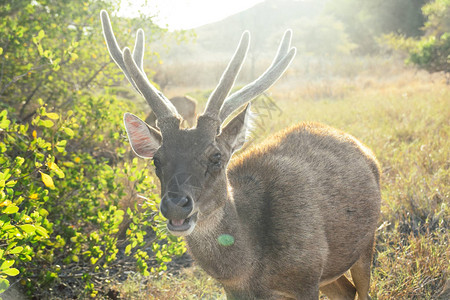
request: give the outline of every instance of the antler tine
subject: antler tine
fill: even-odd
[[[131,52],[129,48],[124,48],[123,54],[123,58],[126,68],[135,84],[150,106],[158,119],[174,116],[174,112],[170,108],[166,102],[165,98],[160,97],[160,93],[149,82],[145,74],[141,71],[136,63],[132,57]]]
[[[235,53],[232,58],[230,62],[222,75],[218,85],[209,98],[203,115],[209,115],[210,117],[217,118],[221,107],[225,98],[226,98],[230,91],[240,70],[247,53],[249,46],[250,39],[250,35],[248,31],[245,31],[242,35],[238,46]]]
[[[279,46],[276,57],[274,59],[270,67],[268,68],[271,68],[278,62],[287,54],[290,49],[290,47],[292,36],[292,30],[290,29],[288,29],[284,34]]]
[[[153,107],[163,107],[159,104],[164,102],[164,106],[172,113],[170,115],[178,116],[178,112],[171,102],[152,86],[144,72],[143,67],[144,43],[144,33],[142,29],[138,29],[132,57],[133,64],[137,67],[140,72],[136,73],[143,77],[139,79],[141,84],[144,82],[147,84],[139,86],[130,70],[128,70],[129,66],[127,66],[124,60],[124,54],[120,49],[112,29],[111,23],[108,14],[105,10],[102,10],[100,14],[105,39],[110,55],[123,72],[126,77],[135,89],[137,91],[145,98],[157,117],[160,118],[164,115],[168,115],[166,109],[156,109]],[[145,96],[142,89],[146,89]],[[158,114],[155,110],[161,111]],[[151,93],[148,92],[150,89]]]
[[[143,67],[144,45],[145,36],[144,35],[144,31],[140,28],[137,32],[135,44],[133,52],[133,59],[141,72],[146,78],[148,82],[148,78],[145,74]],[[154,90],[156,91],[158,95],[161,99],[167,105],[174,115],[178,115],[178,113],[176,107],[159,91],[155,88]],[[142,94],[140,91],[138,92]],[[131,83],[135,84],[134,82]]]
[[[131,78],[124,64],[122,51],[120,49],[114,34],[112,28],[108,14],[105,10],[102,10],[100,14],[103,31],[104,36],[108,50],[111,56],[114,61],[119,67],[121,69],[128,80],[139,94],[141,92],[139,90]],[[136,51],[142,53],[143,56],[143,39],[140,43],[142,46],[142,51]],[[136,39],[136,45],[138,45],[139,33]],[[141,38],[143,38],[143,34]],[[142,56],[141,59],[142,62]]]
[[[145,42],[144,44],[145,38],[144,31],[140,28],[139,28],[136,35],[135,45],[133,51],[133,60],[134,60],[141,71],[144,72],[143,68],[143,64],[144,48]]]
[[[222,122],[237,109],[254,98],[262,93],[275,83],[281,76],[287,68],[293,59],[296,53],[296,47],[291,48],[290,45],[291,41],[292,31],[288,29],[285,33],[281,43],[280,44],[277,54],[270,67],[257,79],[235,93],[226,98],[220,110],[219,117]]]

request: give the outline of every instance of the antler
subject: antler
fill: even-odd
[[[169,117],[179,117],[177,110],[169,100],[150,83],[143,70],[144,40],[144,33],[142,29],[138,29],[133,55],[128,48],[124,48],[123,53],[120,49],[112,29],[108,14],[105,10],[102,10],[100,14],[105,40],[110,54],[112,58],[120,68],[134,88],[142,95],[143,95],[158,119]]]
[[[257,79],[243,88],[231,95],[225,99],[219,113],[220,122],[222,122],[239,107],[250,101],[262,93],[275,83],[281,76],[287,68],[293,59],[296,53],[296,47],[290,47],[292,34],[292,30],[287,30],[284,35],[279,47],[277,54],[270,67]],[[236,77],[237,73],[233,79]]]
[[[242,35],[238,46],[234,55],[226,69],[222,75],[218,85],[209,98],[203,115],[209,115],[210,117],[217,118],[224,100],[227,96],[233,85],[248,51],[250,39],[250,35],[248,31],[245,31]]]

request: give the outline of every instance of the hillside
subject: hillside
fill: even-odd
[[[324,5],[323,1],[305,1],[283,0],[269,0],[260,3],[249,9],[236,14],[217,22],[205,25],[195,29],[198,37],[198,44],[205,49],[216,51],[228,51],[234,47],[234,41],[238,39],[241,33],[246,30],[250,31],[252,35],[252,47],[265,48],[268,40],[276,44],[279,37],[287,28],[292,28],[299,19],[306,18],[312,18],[318,16],[322,10]],[[275,34],[277,36],[276,40],[271,39]]]
[[[154,65],[157,75],[154,79],[157,83],[170,87],[193,85],[203,85],[211,87],[216,83],[237,45],[242,32],[249,30],[251,34],[251,42],[247,60],[238,82],[252,80],[257,76],[267,67],[274,55],[284,31],[290,27],[293,31],[292,45],[298,49],[297,61],[316,56],[328,56],[348,54],[353,46],[348,40],[341,24],[329,16],[323,14],[325,1],[268,0],[217,22],[205,25],[194,29],[196,39],[187,43],[179,43],[159,40],[154,42],[151,47],[161,54],[163,65]]]

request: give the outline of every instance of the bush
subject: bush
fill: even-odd
[[[176,238],[166,235],[162,229],[162,218],[158,211],[159,198],[152,174],[148,171],[149,161],[138,168],[138,160],[129,161],[128,146],[122,126],[122,113],[133,109],[133,105],[116,97],[113,86],[124,76],[110,59],[103,41],[98,18],[99,9],[106,7],[111,11],[120,1],[61,1],[47,0],[31,1],[11,1],[0,7],[0,62],[2,71],[0,79],[0,294],[8,288],[10,279],[14,278],[27,288],[27,292],[38,297],[49,298],[50,288],[57,284],[59,290],[67,288],[66,280],[84,290],[84,295],[96,296],[100,287],[94,284],[100,280],[108,280],[125,260],[133,262],[131,270],[146,274],[163,270],[171,255],[184,253],[184,245]],[[120,20],[121,26],[127,22],[126,28],[138,27],[136,20]],[[142,20],[149,23],[156,36],[163,32],[152,25],[149,19]],[[149,255],[155,255],[156,265],[148,267]],[[149,198],[136,202],[136,192]],[[129,33],[119,31],[117,35],[121,37]]]
[[[96,125],[103,129],[102,135],[91,132],[91,142],[108,137],[109,150],[125,155],[125,141],[120,127],[121,113],[125,108],[119,103],[113,103],[103,97],[97,98],[85,97],[86,106],[78,105],[78,111],[68,111],[66,115],[47,112],[45,106],[40,107],[31,123],[23,125],[9,119],[5,109],[0,113],[0,164],[1,168],[0,177],[0,244],[4,246],[0,252],[0,271],[2,290],[8,287],[7,276],[21,275],[30,293],[36,294],[55,283],[59,276],[69,277],[77,273],[82,274],[86,291],[93,296],[96,292],[91,280],[92,276],[104,274],[112,263],[116,262],[120,243],[118,237],[119,227],[125,215],[130,219],[125,254],[134,256],[138,271],[148,275],[148,253],[136,249],[146,244],[144,237],[149,230],[155,230],[158,242],[154,242],[152,247],[160,267],[152,270],[157,271],[164,269],[172,254],[182,254],[185,248],[176,239],[168,238],[161,229],[163,221],[158,213],[158,197],[154,194],[155,188],[153,179],[145,169],[138,168],[136,159],[119,167],[111,164],[111,159],[95,149],[90,153],[80,146],[79,137],[84,135],[80,129],[88,127],[83,114],[94,111],[103,116],[107,115],[104,107],[114,107],[116,112]],[[118,205],[126,195],[127,184],[140,193],[152,196],[140,206],[128,207],[126,211]],[[162,246],[160,241],[168,239]]]
[[[450,0],[435,0],[428,3],[422,7],[422,11],[427,20],[423,29],[425,33],[421,38],[406,38],[392,33],[383,37],[382,41],[390,47],[394,49],[407,53],[408,57],[406,62],[417,66],[430,72],[444,72],[447,76],[450,71],[450,21]],[[450,78],[446,78],[449,82]]]

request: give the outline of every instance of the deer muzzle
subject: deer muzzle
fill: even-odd
[[[197,218],[197,213],[193,213],[194,207],[193,201],[190,197],[186,196],[187,197],[180,197],[174,198],[164,197],[161,202],[160,209],[162,215],[168,219],[167,227],[172,234],[177,235],[186,235],[190,233],[194,229]]]

